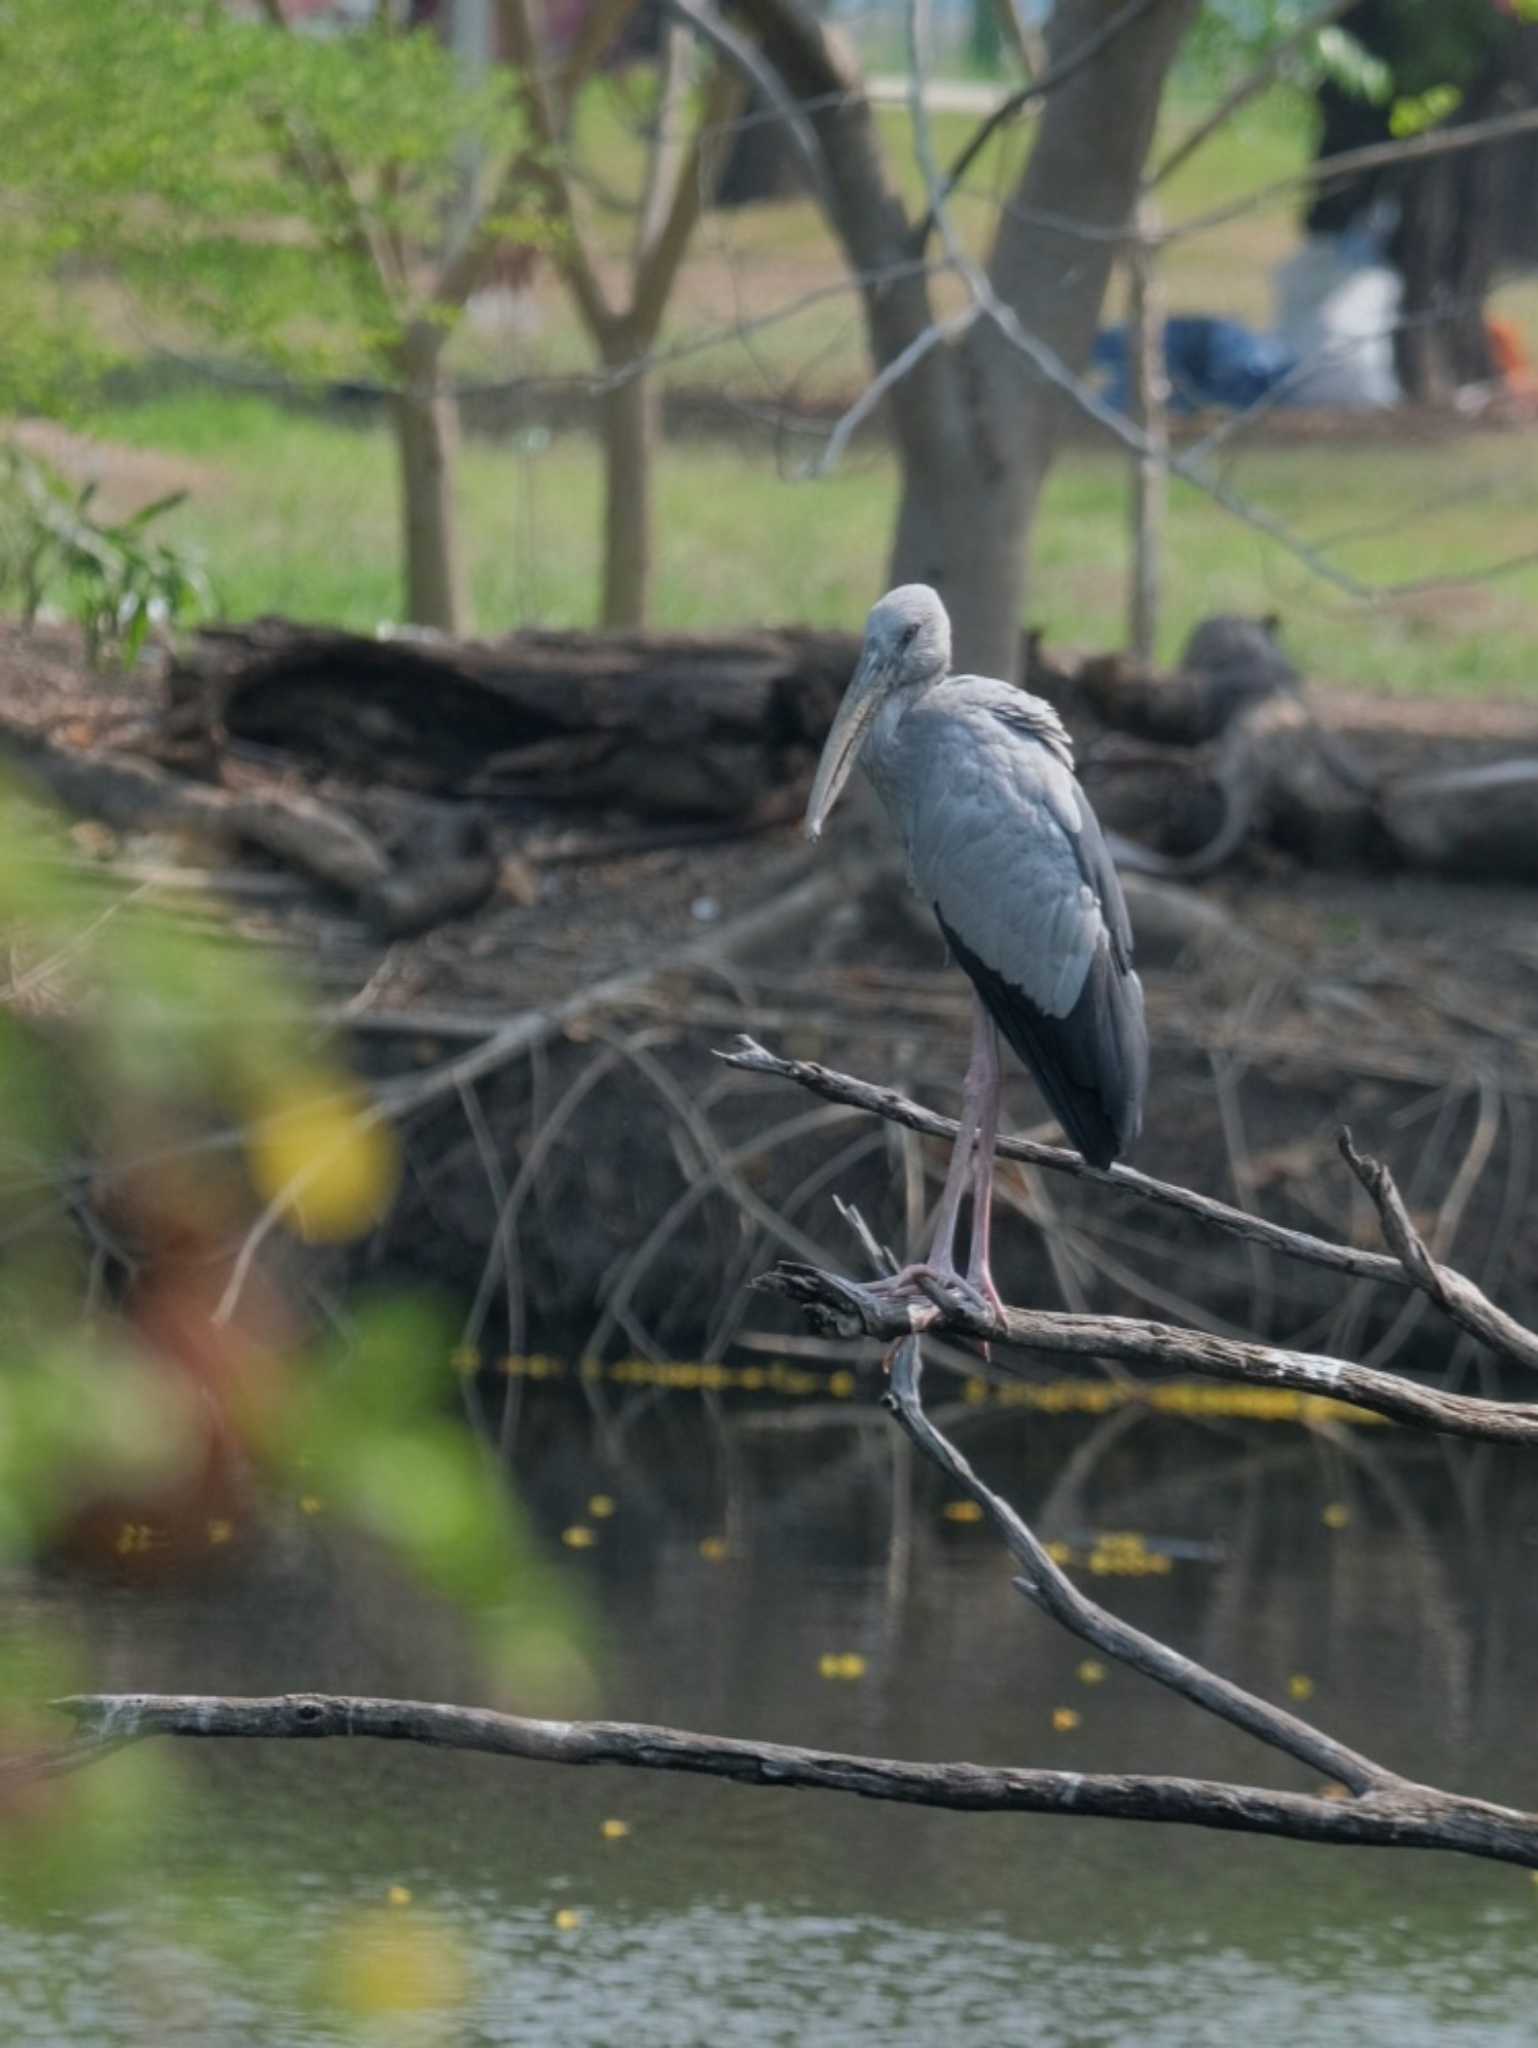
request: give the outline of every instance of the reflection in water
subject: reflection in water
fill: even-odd
[[[574,2048],[722,2043],[1215,2044],[1220,2042],[1527,2043],[1537,1985],[1534,1889],[1524,1873],[1443,1858],[1327,1850],[1122,1824],[948,1815],[613,1771],[588,1773],[374,1745],[181,1745],[163,1826],[139,1850],[130,1883],[86,1908],[0,1930],[0,2040],[25,2048],[104,2043],[311,2044],[351,2038],[338,2010],[370,1995],[455,2009],[442,2026],[371,2037]],[[1301,1786],[1308,1776],[1115,1667],[1086,1683],[1083,1649],[1021,1603],[987,1527],[948,1516],[945,1489],[863,1400],[817,1410],[639,1391],[597,1427],[576,1392],[529,1387],[518,1423],[519,1481],[561,1567],[593,1595],[604,1629],[599,1713],[894,1755],[1194,1772]],[[1530,1600],[1538,1510],[1530,1460],[1489,1447],[1417,1442],[1390,1432],[1200,1423],[1124,1410],[1099,1421],[957,1408],[949,1419],[987,1474],[1104,1575],[1097,1589],[1118,1610],[1273,1697],[1304,1689],[1321,1724],[1403,1770],[1523,1805],[1538,1804],[1538,1763],[1528,1733],[1538,1654]],[[13,1593],[72,1639],[96,1688],[257,1692],[309,1688],[488,1699],[457,1623],[319,1516],[255,1547],[222,1549],[205,1578],[149,1593],[51,1579]],[[1171,1567],[1115,1576],[1118,1533]],[[563,1549],[562,1530],[592,1528],[591,1546]]]

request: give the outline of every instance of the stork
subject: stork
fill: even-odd
[[[950,953],[972,982],[973,1037],[958,1134],[925,1267],[908,1267],[897,1281],[960,1279],[997,1310],[988,1243],[1000,1088],[999,1032],[1033,1075],[1065,1134],[1089,1164],[1103,1169],[1130,1150],[1140,1132],[1148,1059],[1144,1006],[1123,893],[1095,814],[1075,776],[1071,742],[1053,707],[1001,680],[950,673],[951,637],[949,616],[936,591],[917,583],[889,591],[869,614],[861,656],[826,741],[808,803],[804,829],[814,843],[858,760],[904,845],[912,886],[933,909]],[[968,1188],[972,1199],[970,1247],[964,1277],[955,1262],[958,1217]]]

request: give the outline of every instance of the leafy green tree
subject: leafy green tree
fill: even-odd
[[[454,510],[455,400],[443,366],[446,343],[501,239],[533,240],[536,229],[521,201],[529,174],[513,81],[503,71],[470,80],[430,31],[404,29],[387,10],[349,35],[321,40],[293,32],[279,0],[264,0],[261,20],[234,19],[217,0],[157,0],[154,6],[105,5],[102,0],[9,0],[0,13],[0,57],[9,83],[0,117],[0,174],[8,202],[0,213],[0,272],[65,248],[107,265],[142,305],[190,332],[301,377],[372,376],[391,391],[401,467],[406,615],[414,622],[460,631],[469,624]],[[0,393],[15,399],[25,381],[14,359]]]

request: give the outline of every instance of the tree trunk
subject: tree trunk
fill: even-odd
[[[654,374],[638,373],[624,377],[606,388],[601,401],[605,502],[601,624],[608,629],[634,629],[645,623],[651,577],[653,509],[652,500],[653,455],[660,436],[660,393]],[[644,355],[647,343],[629,334],[616,334],[605,339],[602,358],[611,374]]]
[[[403,377],[395,408],[401,477],[404,556],[407,622],[461,635],[471,630],[454,496],[458,430],[457,401],[441,377],[442,329],[423,321],[410,330],[400,351]]]
[[[941,590],[953,617],[957,666],[1012,679],[1018,672],[1031,523],[1054,452],[1065,399],[995,322],[985,316],[893,389],[891,407],[902,473],[902,496],[892,563],[893,581],[928,581]],[[1026,332],[1075,375],[1087,364],[1118,241],[1134,220],[1140,182],[1168,70],[1196,10],[1196,0],[1163,0],[1124,27],[1099,56],[1046,99],[1030,161],[1000,224],[988,274],[992,289]],[[1104,25],[1101,0],[1060,0],[1049,25],[1049,66],[1061,63]],[[873,317],[872,340],[879,357],[888,360]]]

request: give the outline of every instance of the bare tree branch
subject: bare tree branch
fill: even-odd
[[[1092,1168],[1075,1152],[1026,1139],[1000,1136],[998,1154],[1121,1190],[1142,1200],[1176,1210],[1225,1233],[1341,1275],[1421,1290],[1462,1328],[1512,1361],[1538,1369],[1538,1337],[1492,1302],[1471,1281],[1435,1261],[1416,1237],[1387,1167],[1354,1152],[1349,1133],[1342,1134],[1342,1153],[1377,1205],[1394,1257],[1369,1251],[1288,1227],[1121,1164],[1105,1169]],[[782,1059],[744,1034],[733,1049],[716,1055],[741,1070],[788,1080],[830,1101],[848,1104],[926,1135],[954,1139],[957,1123],[889,1089],[811,1062]],[[1316,1383],[1277,1381],[1317,1392],[1334,1391]],[[1364,1397],[1359,1405],[1381,1407],[1380,1402]],[[1508,1434],[1463,1428],[1465,1434]],[[1415,1419],[1401,1408],[1400,1419]]]
[[[138,1740],[161,1736],[207,1739],[371,1739],[403,1742],[554,1764],[607,1765],[714,1777],[767,1788],[829,1790],[871,1799],[964,1812],[1020,1812],[1170,1822],[1341,1845],[1441,1849],[1529,1867],[1538,1866],[1538,1817],[1385,1776],[1382,1787],[1353,1800],[1185,1778],[889,1760],[789,1745],[737,1740],[647,1724],[537,1720],[473,1708],[398,1700],[299,1693],[266,1698],[138,1694],[76,1695],[54,1703],[86,1732],[70,1745],[0,1763],[0,1780],[77,1769]]]
[[[1354,6],[1357,0],[1327,0],[1286,35],[1198,122],[1177,142],[1145,180],[1145,190],[1150,191],[1167,180],[1238,112],[1271,83],[1285,61]]]
[[[1165,245],[1229,222],[1290,191],[1401,164],[1459,152],[1515,138],[1538,129],[1538,108],[1530,107],[1453,128],[1438,128],[1398,141],[1372,145],[1320,159],[1207,212],[1189,217],[1164,229],[1158,239]]]
[[[1124,4],[1060,63],[1013,92],[988,114],[955,158],[947,174],[932,187],[930,207],[913,232],[912,240],[915,253],[921,253],[939,220],[939,211],[994,134],[1029,106],[1041,101],[1091,63],[1122,32],[1159,0],[1124,0]],[[1341,0],[1342,5],[1351,4],[1351,0]]]
[[[1111,1359],[1230,1382],[1287,1389],[1360,1407],[1409,1426],[1487,1441],[1538,1443],[1538,1406],[1458,1395],[1353,1362],[1141,1319],[1007,1307],[1000,1313],[985,1313],[962,1297],[937,1296],[930,1302],[907,1300],[814,1268],[784,1263],[759,1283],[793,1298],[847,1335],[862,1334],[891,1343],[918,1327],[1057,1355]]]
[[[1388,1167],[1355,1149],[1349,1130],[1342,1130],[1338,1141],[1342,1156],[1375,1205],[1387,1243],[1416,1287],[1444,1310],[1449,1319],[1498,1352],[1538,1369],[1538,1336],[1494,1304],[1471,1281],[1434,1258],[1416,1230]]]
[[[1185,1214],[1229,1234],[1345,1275],[1405,1287],[1414,1283],[1397,1259],[1292,1229],[1124,1165],[1098,1170],[1068,1149],[1003,1135],[998,1142],[999,1155],[1110,1187]],[[733,1049],[716,1055],[738,1069],[788,1080],[830,1101],[846,1103],[925,1135],[954,1140],[957,1122],[910,1100],[896,1091],[811,1062],[784,1059],[743,1035]]]
[[[742,78],[723,63],[714,67],[691,141],[674,169],[670,186],[662,179],[657,192],[657,214],[653,227],[638,239],[630,313],[635,330],[648,345],[654,340],[689,242],[705,205],[709,154],[744,95]]]

